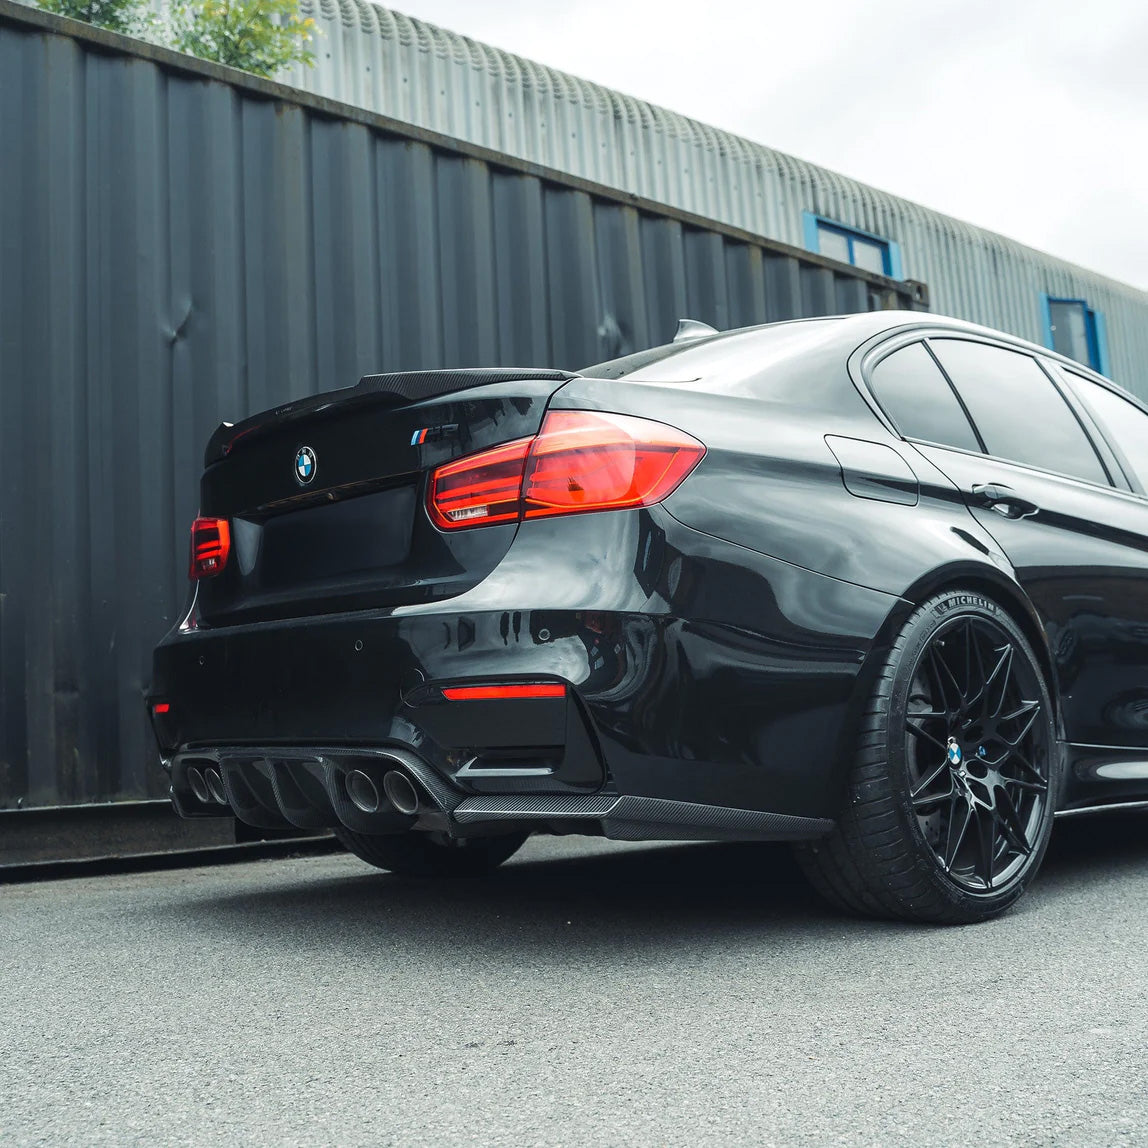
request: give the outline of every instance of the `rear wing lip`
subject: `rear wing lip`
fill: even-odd
[[[204,457],[205,469],[227,457],[238,447],[270,429],[279,429],[330,408],[337,408],[341,412],[360,406],[399,407],[487,385],[521,380],[546,381],[562,384],[580,376],[561,370],[524,368],[476,368],[468,369],[407,372],[363,376],[355,386],[309,396],[256,414],[236,424],[221,423],[209,438]]]

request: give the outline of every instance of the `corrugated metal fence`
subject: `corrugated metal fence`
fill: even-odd
[[[158,796],[165,790],[142,709],[152,650],[184,598],[187,525],[194,513],[202,447],[214,425],[313,391],[353,384],[363,372],[459,365],[580,365],[666,340],[686,313],[724,327],[780,318],[914,304],[914,289],[399,123],[0,1],[0,662],[0,808]]]

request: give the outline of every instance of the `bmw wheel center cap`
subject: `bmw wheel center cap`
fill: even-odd
[[[963,758],[963,754],[961,749],[953,737],[948,740],[947,754],[948,760],[952,766],[957,767],[961,765]]]
[[[308,446],[301,446],[296,454],[294,464],[294,472],[296,480],[300,485],[308,485],[314,480],[317,470],[317,458],[313,449]]]

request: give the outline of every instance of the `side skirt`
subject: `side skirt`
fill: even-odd
[[[460,824],[507,820],[520,821],[563,822],[576,832],[581,822],[589,832],[600,832],[609,839],[635,841],[660,840],[803,840],[824,836],[835,827],[832,820],[758,811],[726,808],[657,798],[624,795],[565,796],[532,795],[505,797],[471,797],[461,802],[452,813]]]
[[[1058,810],[1054,815],[1057,819],[1122,811],[1148,810],[1148,800],[1121,801]]]

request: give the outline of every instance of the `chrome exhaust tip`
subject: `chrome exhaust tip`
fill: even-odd
[[[377,788],[374,782],[368,774],[360,770],[355,769],[348,772],[345,777],[345,783],[348,797],[353,805],[362,812],[369,814],[378,812],[381,805],[381,799]],[[384,790],[387,784],[384,780]]]
[[[228,801],[222,777],[219,771],[213,767],[209,767],[204,772],[204,779],[210,795],[215,802],[222,805],[227,805]]]
[[[203,774],[196,766],[189,766],[186,771],[186,778],[188,785],[197,801],[203,804],[209,804],[213,801]]]
[[[386,797],[390,804],[400,813],[408,815],[416,815],[420,807],[420,799],[418,790],[406,774],[397,770],[389,770],[383,778],[383,786]]]

